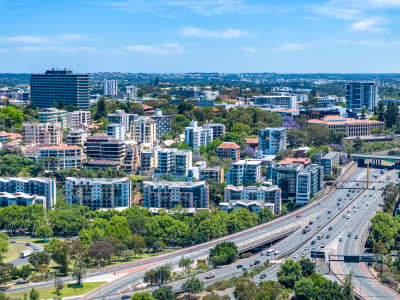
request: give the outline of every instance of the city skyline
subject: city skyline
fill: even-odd
[[[120,0],[51,2],[15,1],[1,0],[0,8],[7,12],[0,22],[4,31],[0,37],[1,72],[17,72],[40,73],[51,67],[68,68],[81,72],[92,72],[105,71],[175,73],[192,72],[259,72],[304,73],[324,72],[335,73],[374,73],[397,72],[400,66],[399,60],[400,38],[397,27],[397,20],[400,10],[400,0],[348,0],[288,1],[282,5],[280,1],[238,0],[167,0],[163,1],[135,0]]]

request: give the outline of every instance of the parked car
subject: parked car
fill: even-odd
[[[216,275],[212,272],[211,272],[207,274],[205,278],[208,279],[214,278],[215,276]]]

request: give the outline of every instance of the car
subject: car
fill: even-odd
[[[316,241],[314,240],[312,240],[311,243],[311,245],[315,245]]]
[[[247,271],[247,268],[243,267],[242,270],[243,272]]]
[[[301,216],[300,215],[296,215],[296,218],[300,218]]]
[[[130,299],[131,299],[131,296],[126,295],[122,295],[124,296],[121,296],[121,300]]]
[[[293,257],[293,259],[297,259],[298,255],[296,253]]]
[[[303,249],[306,251],[310,248],[307,246]]]
[[[341,242],[343,241],[342,237],[339,237],[338,241]]]
[[[320,245],[320,248],[325,248],[325,244],[324,243]]]
[[[330,232],[332,230],[332,226],[331,225],[328,229]]]
[[[338,201],[341,201],[342,199],[343,198],[339,198]]]
[[[210,279],[215,277],[215,274],[212,272],[210,272],[210,273],[206,275],[205,279]]]
[[[320,216],[317,216],[317,219],[320,219]]]
[[[280,253],[280,251],[279,250],[275,250],[275,255],[279,255]]]
[[[254,263],[254,265],[260,264],[260,261],[259,260],[255,260]]]
[[[260,276],[260,280],[267,278],[266,277],[266,275],[265,274],[261,274]]]
[[[311,219],[309,222],[309,225],[312,225],[313,223],[313,221]]]
[[[326,236],[326,239],[329,239],[330,237],[330,235],[328,233]]]
[[[239,269],[243,267],[240,263],[238,266],[237,264],[237,269]]]
[[[17,242],[13,239],[12,239],[8,242],[11,243],[15,243]]]
[[[358,235],[356,235],[355,234],[354,239],[358,239]]]
[[[340,203],[337,203],[336,206],[340,206]]]
[[[254,266],[254,262],[252,262],[248,265],[251,267]]]
[[[30,242],[26,242],[25,245],[27,246],[31,246],[31,243]]]
[[[352,233],[350,232],[348,232],[347,236],[350,237],[352,236]]]
[[[303,259],[306,255],[306,253],[303,253],[301,256]]]

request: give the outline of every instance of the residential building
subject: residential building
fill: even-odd
[[[62,141],[62,131],[61,124],[57,122],[58,123],[24,123],[22,129],[23,143],[31,145],[59,145]]]
[[[277,164],[273,166],[272,173],[272,183],[279,186],[281,189],[282,200],[286,202],[291,202],[297,205],[302,205],[307,204],[310,199],[323,189],[323,168],[319,165],[312,165],[305,167],[300,164],[295,164],[281,165]]]
[[[22,139],[22,135],[18,133],[11,133],[4,131],[0,131],[0,143],[6,143],[10,141],[21,141]]]
[[[110,124],[106,125],[106,133],[107,135],[115,138],[115,139],[122,140],[122,141],[125,140],[126,134],[125,127],[119,124]]]
[[[126,128],[126,132],[128,132],[131,124],[138,116],[133,114],[128,114],[123,110],[116,110],[115,112],[107,115],[107,119],[109,123],[119,124]]]
[[[355,111],[359,111],[365,108],[370,111],[373,111],[374,107],[378,104],[378,85],[374,82],[367,82],[357,81],[353,82],[347,83],[345,87],[346,91],[346,104],[347,108]]]
[[[171,116],[169,115],[163,115],[162,110],[157,108],[158,109],[155,109],[155,115],[150,117],[156,122],[156,134],[157,140],[161,140],[162,135],[167,134],[171,131]]]
[[[134,145],[130,145],[128,144],[126,148],[126,153],[122,166],[124,170],[127,174],[132,174],[140,167],[141,159],[141,153],[140,148]]]
[[[273,205],[273,213],[277,215],[281,214],[281,190],[278,186],[274,185],[250,186],[245,187],[243,186],[235,186],[229,185],[225,188],[224,195],[224,202],[228,203],[240,201],[245,202],[251,202],[255,201],[261,203],[259,204],[272,203]]]
[[[243,201],[237,200],[239,201],[224,202],[220,202],[219,205],[221,211],[225,211],[227,212],[232,211],[238,209],[246,209],[253,213],[258,213],[263,209],[267,208],[271,210],[271,213],[275,211],[274,205],[273,203],[257,201]]]
[[[310,158],[306,157],[286,157],[286,158],[280,161],[279,164],[283,165],[294,164],[301,164],[304,166],[310,165],[312,162]]]
[[[136,86],[132,85],[128,86],[126,86],[125,89],[126,97],[129,99],[136,100],[137,98],[137,94],[138,88]]]
[[[217,147],[216,152],[218,157],[222,159],[230,158],[231,159],[234,161],[236,161],[240,160],[240,146],[233,142],[223,142],[222,144]]]
[[[214,123],[208,123],[204,125],[203,128],[207,129],[211,128],[212,132],[212,140],[214,140],[220,137],[225,134],[226,130],[226,126],[224,124]]]
[[[157,141],[156,126],[156,121],[149,117],[139,117],[131,123],[129,135],[129,139],[139,144],[146,144],[151,147],[155,145]]]
[[[346,99],[345,97],[339,97],[335,95],[328,95],[324,96],[316,97],[318,104],[325,106],[332,106],[336,105],[340,103],[344,103]]]
[[[55,123],[59,122],[60,123],[62,128],[71,128],[67,126],[67,112],[64,110],[57,109],[52,107],[50,108],[45,108],[41,109],[38,113],[38,119],[40,123]]]
[[[62,144],[55,146],[50,146],[40,147],[36,161],[41,164],[46,170],[51,171],[55,171],[67,169],[77,169],[81,168],[83,159],[82,148],[74,145],[69,145]]]
[[[321,163],[323,167],[324,170],[324,174],[332,174],[333,172],[333,168],[339,166],[339,153],[337,152],[329,152],[322,158]]]
[[[131,183],[129,178],[120,178],[116,179],[110,178],[80,178],[66,177],[65,188],[66,202],[72,204],[87,206],[93,210],[104,208],[131,207]]]
[[[45,205],[46,209],[50,209],[52,207],[56,204],[56,180],[53,178],[37,178],[15,177],[0,177],[0,192],[6,192],[11,194],[20,193],[31,195],[41,196],[45,197]]]
[[[322,120],[314,119],[309,120],[308,124],[324,125],[324,126],[337,132],[342,132],[351,137],[369,136],[371,135],[373,129],[378,128],[384,130],[384,122],[379,121],[375,120],[362,120],[351,118],[344,118],[338,115],[334,115],[332,116],[325,116]]]
[[[14,204],[20,206],[26,206],[34,204],[38,204],[43,205],[45,209],[46,207],[46,198],[42,196],[28,194],[20,192],[15,193],[1,192],[0,193],[0,207],[4,207],[9,206]]]
[[[168,148],[166,149],[161,149],[157,152],[158,158],[158,167],[154,171],[154,175],[159,176],[166,174],[169,174],[175,177],[188,177],[188,171],[192,166],[192,151],[188,150],[179,150],[175,148]]]
[[[169,209],[177,206],[181,206],[184,208],[208,208],[209,204],[209,188],[206,182],[202,181],[198,182],[147,182],[143,182],[144,198],[144,206],[148,208],[165,208]]]
[[[122,162],[125,156],[126,152],[126,144],[122,141],[106,135],[104,134],[96,134],[93,136],[88,137],[85,143],[86,155],[90,158],[97,160],[110,160]]]
[[[199,170],[199,179],[203,181],[210,179],[219,183],[224,183],[225,181],[224,169],[219,167],[215,167],[213,168],[203,168]]]
[[[207,128],[199,127],[197,122],[195,121],[191,121],[190,127],[185,127],[185,143],[187,144],[194,149],[197,150],[202,146],[205,146],[213,140],[213,132],[211,128]]]
[[[45,72],[45,74],[35,74],[31,75],[30,83],[31,93],[31,103],[38,108],[48,108],[57,105],[72,105],[82,109],[90,109],[89,96],[89,74],[74,74],[69,70],[57,70],[53,69]]]
[[[245,185],[250,185],[260,183],[262,182],[262,164],[261,160],[256,160],[249,159],[245,160],[240,160],[234,163],[231,168],[227,173],[226,178],[227,184],[236,185],[234,186]]]
[[[88,127],[91,123],[91,112],[86,110],[77,110],[72,112],[68,112],[66,116],[67,122],[67,127],[69,128],[73,128]]]
[[[280,127],[282,128],[266,128],[259,131],[259,151],[264,154],[268,155],[275,154],[282,151],[286,150],[287,143],[286,132],[286,128]]]
[[[115,79],[105,79],[104,82],[104,95],[108,96],[117,97],[118,95],[118,81]]]
[[[252,101],[254,106],[258,107],[275,108],[281,108],[296,109],[297,107],[297,99],[295,96],[285,95],[267,95],[265,96],[256,96],[252,98],[250,98],[250,101]]]
[[[69,145],[74,145],[83,146],[86,141],[88,136],[88,132],[85,130],[81,128],[77,129],[71,129],[71,131],[67,134],[66,139],[66,144]]]
[[[141,160],[140,167],[140,172],[142,175],[146,175],[148,176],[152,175],[155,169],[158,168],[158,154],[159,148],[154,148],[147,150],[143,150],[141,153],[140,162]]]

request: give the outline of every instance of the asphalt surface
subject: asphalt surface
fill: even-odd
[[[43,251],[43,247],[39,245],[33,243],[29,246],[26,245],[26,242],[21,242],[14,238],[15,242],[14,244],[23,245],[32,249],[32,253],[38,252],[42,252]],[[14,265],[15,267],[19,267],[25,265],[29,263],[29,257],[24,257],[26,258],[19,258],[9,262],[10,263]]]

